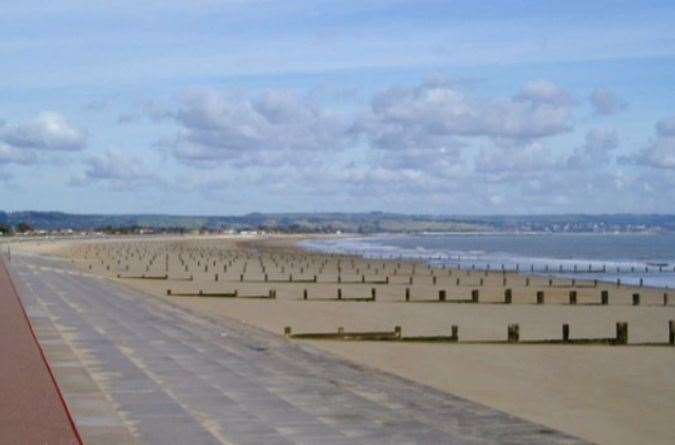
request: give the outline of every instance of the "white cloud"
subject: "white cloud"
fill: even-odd
[[[675,137],[670,136],[668,137],[658,137],[653,141],[633,159],[640,164],[656,168],[669,169],[675,170]]]
[[[13,147],[21,149],[57,151],[76,151],[83,150],[86,145],[86,133],[72,125],[66,118],[56,112],[43,112],[32,121],[20,124],[6,125],[0,132],[0,140]]]
[[[375,147],[385,149],[425,148],[432,140],[437,146],[444,137],[447,144],[453,144],[452,137],[480,137],[526,139],[544,138],[572,130],[572,115],[569,100],[563,100],[564,92],[547,84],[547,88],[541,88],[536,85],[527,88],[513,98],[472,98],[450,84],[428,82],[414,88],[390,89],[376,96],[372,103],[371,113],[355,127],[367,135]]]
[[[565,90],[550,81],[539,80],[525,84],[521,91],[514,98],[519,101],[528,101],[533,103],[544,104],[555,106],[569,106],[575,103],[571,95]]]
[[[34,152],[25,150],[21,150],[5,144],[0,143],[0,165],[5,164],[15,164],[26,165],[33,164],[37,162],[37,158]]]
[[[660,121],[655,125],[656,133],[656,137],[645,146],[644,148],[634,155],[621,158],[622,162],[636,164],[659,169],[671,170],[675,170],[675,117],[670,117]]]
[[[568,167],[572,168],[595,167],[599,165],[609,163],[612,159],[611,154],[619,145],[619,139],[617,131],[612,128],[593,128],[587,132],[584,144],[576,148],[573,154],[568,158],[567,163]]]
[[[108,151],[101,155],[91,156],[84,160],[85,165],[85,169],[82,175],[72,177],[69,182],[69,185],[78,187],[85,186],[95,183],[104,183],[115,189],[134,189],[141,186],[154,185],[161,182],[158,176],[147,169],[142,159],[125,155],[119,152]]]
[[[589,100],[596,114],[601,115],[610,115],[615,114],[623,110],[627,107],[627,103],[622,100],[611,91],[606,89],[597,88],[591,93]]]
[[[476,170],[480,173],[505,174],[508,176],[500,179],[522,179],[522,174],[538,174],[554,168],[560,167],[560,163],[552,153],[550,149],[539,141],[528,142],[530,143],[516,145],[510,144],[503,144],[497,145],[481,150],[476,160]]]
[[[271,91],[256,97],[243,97],[229,96],[210,90],[188,92],[184,95],[177,110],[167,113],[180,125],[180,131],[167,144],[172,154],[180,161],[190,163],[214,163],[233,162],[245,165],[255,165],[261,163],[276,163],[302,156],[312,160],[318,153],[343,149],[349,137],[348,126],[339,115],[323,110],[309,98],[289,91]]]

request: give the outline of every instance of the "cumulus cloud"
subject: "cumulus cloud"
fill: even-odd
[[[474,160],[475,174],[488,176],[484,180],[499,181],[520,177],[525,173],[529,176],[560,166],[561,162],[541,140],[567,132],[573,128],[572,113],[575,102],[568,92],[551,82],[539,81],[528,83],[512,98],[477,97],[467,94],[460,84],[433,79],[414,87],[388,89],[375,96],[367,113],[354,123],[353,132],[364,136],[370,146],[382,153],[375,167],[429,177],[435,182],[450,178],[464,178],[472,170],[465,153],[476,145],[485,145]]]
[[[554,168],[560,167],[560,161],[554,156],[549,148],[540,141],[532,141],[524,144],[496,144],[491,147],[482,149],[476,159],[475,163],[476,171],[480,173],[499,174],[500,176],[491,180],[497,179],[502,180],[522,179],[522,174],[538,174]]]
[[[609,163],[612,159],[611,154],[619,145],[619,139],[617,131],[612,128],[593,128],[586,133],[585,142],[582,146],[577,147],[567,161],[567,167],[574,168],[591,167],[596,166],[600,163]]]
[[[541,80],[526,83],[521,91],[514,98],[519,101],[527,101],[535,103],[552,105],[553,106],[571,106],[574,102],[572,96],[564,89],[549,81]]]
[[[32,121],[19,124],[13,124],[7,125],[0,129],[0,140],[13,147],[21,149],[53,151],[76,151],[83,150],[86,145],[86,133],[72,125],[67,119],[60,114],[52,112],[45,112],[40,114]]]
[[[659,137],[654,140],[634,157],[629,158],[629,160],[650,167],[665,169],[675,169],[675,137],[671,136],[667,137]]]
[[[348,125],[339,115],[323,110],[309,98],[289,91],[268,92],[255,97],[239,97],[229,96],[210,90],[190,92],[184,95],[177,110],[170,112],[169,116],[179,124],[181,130],[172,139],[163,141],[162,145],[168,146],[172,155],[181,161],[189,163],[211,163],[234,162],[254,165],[260,162],[277,162],[286,158],[291,159],[295,156],[304,156],[310,159],[316,157],[318,153],[342,149],[349,138]]]
[[[589,100],[596,114],[601,115],[610,115],[618,113],[627,107],[627,103],[622,100],[611,91],[606,89],[597,88],[591,93]]]
[[[512,205],[540,210],[572,210],[583,194],[591,207],[625,187],[635,187],[636,178],[616,174],[620,166],[611,163],[621,142],[617,130],[609,127],[590,128],[582,141],[568,151],[554,138],[573,131],[576,101],[566,90],[550,82],[540,81],[528,83],[510,97],[490,97],[456,83],[433,80],[410,87],[383,90],[361,109],[353,103],[349,119],[325,106],[320,97],[285,91],[270,91],[256,95],[236,95],[207,90],[186,92],[171,108],[165,105],[152,107],[151,120],[174,123],[178,128],[160,143],[165,153],[184,164],[206,167],[217,166],[227,168],[200,172],[198,177],[209,178],[209,182],[192,184],[187,189],[216,195],[225,176],[229,185],[245,181],[263,194],[291,196],[301,199],[319,195],[337,199],[374,199],[380,194],[387,194],[389,202],[399,204],[423,195],[425,201],[443,203],[471,200],[473,209],[505,208]],[[109,156],[90,161],[83,182],[104,182],[114,185],[163,183],[158,179]],[[675,134],[675,118],[657,123],[657,140],[664,145]],[[660,166],[668,166],[667,148],[651,148],[652,154],[661,156]],[[639,163],[657,162],[643,154]],[[589,175],[602,170],[602,175]],[[113,169],[109,164],[122,165]]]
[[[5,144],[0,143],[0,165],[5,164],[15,164],[26,165],[33,164],[37,162],[37,156],[33,152],[25,150],[21,150]]]
[[[489,137],[493,138],[532,139],[547,137],[570,131],[572,127],[570,101],[561,99],[565,94],[551,86],[550,91],[536,86],[527,87],[513,98],[478,98],[470,97],[452,85],[435,82],[427,82],[417,87],[392,89],[379,94],[374,98],[369,115],[354,128],[366,134],[375,147],[383,149],[436,148],[445,137],[445,144],[453,144],[451,137]]]
[[[320,97],[282,90],[270,91],[257,95],[230,95],[209,89],[189,91],[182,96],[174,107],[152,105],[144,114],[156,121],[169,119],[178,124],[178,131],[162,138],[156,144],[172,157],[185,164],[200,167],[227,165],[238,167],[268,167],[312,165],[314,169],[328,159],[335,159],[335,153],[347,148],[362,152],[370,167],[392,170],[408,170],[446,177],[458,169],[466,169],[466,160],[463,152],[472,139],[509,140],[525,145],[530,142],[572,131],[574,101],[568,92],[551,82],[538,81],[527,84],[513,97],[488,97],[467,95],[460,83],[432,79],[414,87],[387,89],[375,95],[366,109],[353,110],[348,118],[321,105]]]
[[[159,177],[147,169],[142,159],[125,155],[119,152],[108,151],[101,155],[91,156],[84,160],[85,168],[82,175],[72,177],[69,182],[69,185],[78,187],[85,186],[95,183],[105,183],[116,189],[132,189],[143,186],[156,184],[161,181]]]
[[[658,121],[655,127],[656,133],[656,137],[649,142],[642,150],[633,155],[621,158],[621,162],[636,164],[659,169],[671,170],[675,170],[675,116]]]

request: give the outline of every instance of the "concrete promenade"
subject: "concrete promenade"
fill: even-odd
[[[381,444],[406,443],[497,444],[584,443],[577,439],[519,418],[385,373],[359,367],[319,351],[229,319],[207,319],[153,297],[102,279],[77,272],[61,261],[18,255],[9,266],[25,307],[85,443],[232,444]]]

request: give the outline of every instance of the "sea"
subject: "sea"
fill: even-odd
[[[526,274],[614,282],[620,280],[622,284],[637,285],[642,281],[643,286],[675,288],[675,234],[659,233],[572,234],[565,233],[545,234],[502,233],[490,234],[422,233],[412,235],[390,234],[303,240],[300,245],[306,250],[327,253],[354,254],[369,258],[420,260],[439,267],[458,267],[464,270],[497,270],[516,271]]]

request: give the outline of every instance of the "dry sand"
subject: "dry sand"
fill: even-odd
[[[68,256],[83,270],[116,279],[116,274],[164,274],[165,254],[170,253],[169,280],[118,279],[124,283],[208,316],[231,317],[281,335],[284,326],[292,326],[294,332],[330,332],[341,326],[348,331],[392,330],[395,325],[402,326],[405,335],[448,335],[452,323],[459,326],[460,339],[505,339],[508,323],[519,323],[521,339],[560,338],[561,323],[570,323],[571,337],[613,337],[617,321],[629,322],[630,343],[668,341],[667,321],[675,318],[675,306],[661,306],[663,290],[620,287],[605,284],[595,288],[577,287],[579,306],[567,305],[569,288],[550,288],[545,278],[532,278],[529,286],[525,286],[525,277],[507,273],[507,287],[513,288],[513,304],[465,304],[414,302],[421,299],[436,299],[439,288],[448,290],[448,299],[468,298],[472,289],[480,289],[481,301],[503,301],[502,275],[436,270],[437,284],[432,284],[431,270],[417,263],[412,287],[407,281],[413,265],[388,262],[374,261],[343,257],[343,281],[358,280],[363,272],[370,281],[390,276],[390,284],[337,284],[336,258],[300,252],[292,246],[295,239],[279,238],[261,242],[222,238],[121,241],[112,243],[90,242],[36,247],[40,252]],[[363,365],[378,368],[599,443],[675,443],[675,424],[670,420],[675,410],[675,349],[661,346],[551,345],[481,345],[379,342],[303,341]],[[167,287],[174,291],[227,291],[236,289],[243,294],[264,294],[273,288],[278,292],[276,300],[166,296]],[[345,296],[369,297],[371,288],[377,288],[376,302],[312,301],[316,297],[334,297],[339,286]],[[297,278],[311,279],[323,267],[318,283],[265,282],[258,258],[260,252],[270,280],[286,280],[290,272]],[[600,289],[610,290],[610,305],[581,305],[600,300]],[[536,290],[546,291],[546,305],[534,305]],[[245,282],[239,282],[245,254],[249,256]],[[146,273],[149,258],[137,258],[150,251],[158,256]],[[641,306],[631,306],[631,294],[641,293]],[[402,302],[406,286],[411,289],[412,303]],[[178,261],[176,253],[181,252],[189,272]],[[310,301],[302,301],[303,288],[309,291]],[[237,252],[239,259],[230,264],[230,253]],[[174,280],[192,274],[195,281]],[[123,258],[119,265],[111,260]]]

